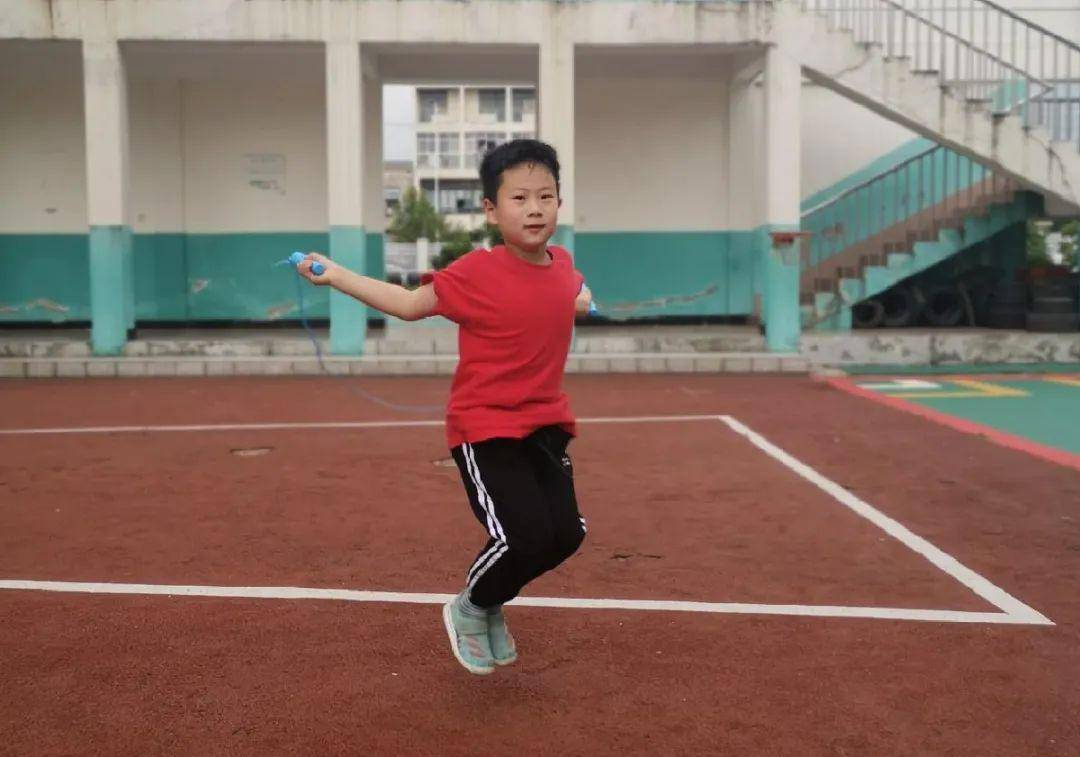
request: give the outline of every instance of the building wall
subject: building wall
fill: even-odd
[[[741,310],[738,292],[750,286],[749,272],[731,267],[730,255],[748,231],[730,222],[728,203],[728,76],[731,63],[722,56],[679,53],[655,53],[641,48],[631,51],[579,52],[576,63],[576,157],[575,218],[559,220],[574,225],[576,260],[609,315],[641,317],[662,313],[669,315],[700,314],[726,315]]]
[[[271,265],[293,249],[326,249],[327,240],[325,77],[321,43],[259,44],[239,42],[127,43],[131,126],[131,223],[135,233],[138,316],[142,319],[267,319],[296,316],[294,280]],[[752,56],[651,47],[622,50],[579,47],[576,89],[576,217],[562,220],[576,228],[576,255],[602,302],[625,304],[627,314],[746,314],[755,287],[754,244],[763,219],[760,180],[760,98],[753,83]],[[3,40],[0,51],[0,320],[83,320],[88,317],[86,180],[81,59],[78,42]],[[919,147],[915,135],[825,89],[803,86],[801,194],[808,203],[868,175],[882,158]],[[314,6],[283,22],[267,4],[242,19],[226,11],[224,0],[202,15],[178,4],[175,29],[221,38],[282,27],[281,36],[308,40],[327,23]],[[52,20],[39,3],[13,2],[5,28],[56,29],[57,36],[73,36],[93,27],[93,2],[69,4]],[[1080,12],[1073,6],[1050,9],[1045,0],[1021,0],[1010,7],[1070,39],[1080,38]],[[605,23],[613,42],[626,43],[635,36],[595,10],[597,28],[581,30],[582,37],[597,37]],[[494,10],[491,23],[512,25],[542,9]],[[369,217],[382,219],[382,190],[368,179]],[[434,19],[417,19],[416,37],[450,34]],[[374,220],[367,229],[376,267],[382,230]],[[325,292],[310,294],[312,313],[325,314]],[[359,3],[364,13],[394,15],[390,6]],[[124,29],[139,37],[140,16],[128,14]],[[670,9],[673,39],[685,12],[682,7]],[[342,4],[342,14],[362,12]]]
[[[297,315],[295,283],[283,269],[272,266],[293,250],[327,249],[325,82],[321,47],[261,49],[198,45],[150,51],[136,46],[128,51],[131,170],[130,218],[135,237],[137,317],[144,320],[256,319],[268,320]],[[28,256],[34,261],[23,275],[0,277],[0,320],[83,320],[88,319],[86,190],[80,47],[63,42],[1,46],[0,100],[10,105],[0,113],[0,195],[0,254]],[[371,264],[381,267],[382,191],[378,178],[367,189],[372,195]],[[315,314],[325,314],[327,296],[323,290],[309,290],[305,304]]]

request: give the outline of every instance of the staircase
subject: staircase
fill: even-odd
[[[776,20],[786,39],[798,28],[802,41],[795,51],[808,78],[937,143],[934,147],[802,214],[802,229],[814,233],[804,255],[800,299],[804,329],[850,329],[850,307],[1041,211],[1036,193],[1043,196],[1051,213],[1080,213],[1080,46],[986,0],[802,0],[801,8],[778,6]]]
[[[897,284],[1041,211],[1037,196],[1020,190],[1018,183],[941,146],[935,146],[803,213],[802,229],[812,232],[800,279],[800,301],[803,329],[851,329],[851,306],[882,293]]]
[[[1051,207],[1064,214],[1080,210],[1080,46],[986,0],[803,0],[801,7],[779,5],[774,20],[786,39],[800,39],[794,51],[807,77],[928,138],[1022,188],[1043,194]]]

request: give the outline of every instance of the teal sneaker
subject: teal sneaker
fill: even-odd
[[[487,618],[473,618],[462,613],[455,600],[443,606],[443,621],[449,637],[452,651],[459,663],[470,672],[477,675],[486,675],[493,672],[495,664],[489,639]]]
[[[516,645],[513,637],[508,630],[502,608],[488,614],[488,632],[494,664],[504,666],[514,663],[517,659]]]

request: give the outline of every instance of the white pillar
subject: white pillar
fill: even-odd
[[[364,117],[364,94],[365,80],[362,74],[362,59],[358,42],[345,40],[327,42],[326,47],[327,143],[328,175],[328,203],[330,254],[336,263],[361,274],[366,272],[366,244],[364,224],[364,164],[367,158],[364,148],[368,120]],[[366,336],[367,308],[356,300],[333,290],[330,294],[330,347],[333,354],[361,354]]]
[[[574,153],[575,86],[574,44],[557,33],[553,33],[551,39],[540,46],[539,63],[539,86],[537,96],[539,139],[552,145],[557,150],[560,166],[560,195],[562,202],[556,234],[551,241],[573,251],[575,222],[574,183],[575,158]]]
[[[771,43],[766,49],[764,88],[765,111],[764,144],[766,220],[771,225],[785,225],[797,228],[800,221],[801,117],[801,66],[797,61],[784,54],[779,46]]]
[[[764,179],[766,223],[769,231],[798,230],[800,225],[801,107],[801,65],[776,44],[766,46],[764,88]],[[770,238],[764,260],[763,303],[767,347],[773,351],[788,352],[797,350],[800,330],[799,284],[800,273],[798,240],[792,245],[777,244]]]
[[[122,351],[129,329],[134,328],[134,274],[131,232],[129,224],[129,153],[127,85],[123,57],[116,39],[85,39],[82,44],[84,84],[87,178],[87,201],[90,253],[91,341],[96,354],[115,354]]]

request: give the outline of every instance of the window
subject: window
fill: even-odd
[[[516,140],[521,139],[535,139],[535,133],[531,131],[525,132],[514,132],[512,135],[512,139]]]
[[[534,118],[536,114],[536,99],[534,90],[524,89],[513,89],[512,96],[513,122],[518,123],[522,123],[528,118]]]
[[[506,141],[503,134],[496,132],[474,132],[466,134],[465,168],[477,168],[487,152]]]
[[[440,208],[442,212],[453,213],[475,213],[480,211],[482,190],[469,188],[440,188]]]
[[[431,133],[417,133],[417,164],[418,168],[431,168],[435,166],[436,144],[436,135]]]
[[[499,123],[506,121],[506,106],[505,89],[479,89],[478,94],[479,101],[478,108],[481,121]]]
[[[448,112],[448,90],[418,90],[418,99],[419,121],[423,123],[430,123],[437,120],[437,116],[445,116]]]
[[[439,168],[461,168],[460,133],[454,132],[439,134]]]

